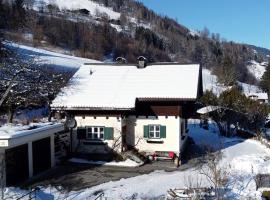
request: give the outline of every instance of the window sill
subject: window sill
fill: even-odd
[[[163,144],[165,142],[161,139],[147,139],[147,143],[159,144]]]

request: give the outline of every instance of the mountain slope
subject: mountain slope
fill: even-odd
[[[170,18],[158,15],[144,6],[142,3],[132,0],[73,0],[69,1],[59,0],[54,1],[46,0],[35,0],[34,4],[25,6],[25,11],[24,20],[25,25],[19,30],[13,25],[16,24],[16,16],[9,14],[14,12],[14,7],[5,5],[3,12],[8,21],[4,23],[7,37],[12,40],[31,43],[40,46],[53,46],[63,48],[78,56],[101,60],[114,59],[119,56],[125,57],[130,62],[135,62],[138,55],[143,55],[148,58],[150,62],[159,61],[175,61],[183,63],[199,63],[205,68],[210,70],[219,77],[223,76],[224,72],[228,71],[233,72],[235,80],[255,84],[258,82],[257,75],[247,68],[250,61],[262,62],[268,60],[267,55],[253,46],[231,42],[222,41],[218,34],[210,34],[207,29],[197,33],[189,29]],[[22,32],[33,37],[27,38],[23,37],[17,32]]]

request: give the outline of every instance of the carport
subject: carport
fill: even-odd
[[[41,123],[28,126],[17,126],[5,125],[4,127],[0,127],[0,175],[1,173],[3,178],[1,184],[7,186],[12,186],[17,185],[21,183],[31,177],[39,174],[49,169],[55,165],[55,155],[54,138],[54,134],[64,130],[64,125],[57,123]]]

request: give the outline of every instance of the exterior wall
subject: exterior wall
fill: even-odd
[[[0,187],[1,191],[3,189],[5,188],[6,184],[6,177],[5,162],[5,150],[2,148],[0,148]],[[2,193],[0,190],[1,193],[0,194],[1,200],[3,198],[2,195],[1,197]]]
[[[122,141],[121,134],[122,124],[122,120],[120,117],[112,116],[107,117],[105,116],[95,116],[97,117],[89,116],[85,116],[84,118],[81,116],[75,116],[75,118],[77,122],[77,127],[97,126],[112,127],[113,129],[113,135],[114,139],[112,140],[95,141],[86,139],[80,140],[77,139],[77,132],[78,131],[74,130],[73,135],[73,152],[84,153],[108,153],[117,142],[117,144]],[[113,150],[120,151],[121,149],[121,144],[120,144]]]
[[[128,145],[134,146],[143,152],[152,153],[156,151],[170,151],[174,152],[179,155],[180,151],[180,142],[181,136],[180,132],[181,130],[181,126],[180,122],[181,118],[173,116],[169,116],[167,117],[163,116],[155,117],[156,116],[150,117],[140,116],[136,118],[136,116],[130,116],[126,118],[127,128],[127,141]],[[166,126],[166,138],[156,139],[152,139],[144,138],[144,125],[159,125]],[[153,141],[161,143],[150,143]]]

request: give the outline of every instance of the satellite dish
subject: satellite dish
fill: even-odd
[[[66,127],[71,128],[75,128],[77,125],[77,123],[75,119],[73,118],[67,117],[69,118],[67,118],[65,123]]]

